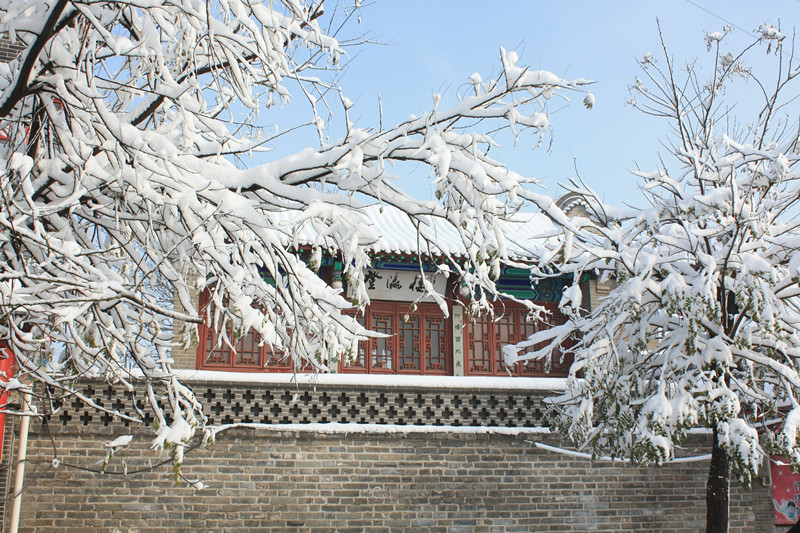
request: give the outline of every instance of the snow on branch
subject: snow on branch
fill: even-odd
[[[574,363],[565,393],[553,402],[559,413],[555,426],[580,447],[591,447],[593,455],[660,464],[673,460],[676,446],[693,427],[712,429],[715,458],[722,454],[745,483],[749,483],[767,453],[783,454],[800,467],[800,450],[797,443],[800,384],[800,235],[800,188],[796,59],[775,57],[772,77],[757,78],[743,63],[760,42],[740,53],[721,52],[727,31],[707,35],[714,68],[701,70],[699,60],[684,71],[675,68],[668,53],[659,62],[649,53],[641,63],[643,78],[632,85],[633,104],[646,113],[669,120],[673,128],[660,169],[636,172],[647,207],[625,210],[606,205],[585,183],[575,182],[570,197],[580,198],[585,212],[561,246],[560,272],[574,274],[573,298],[567,290],[560,309],[571,318],[566,324],[538,334],[505,353],[507,362],[544,357],[568,338],[574,339]],[[776,29],[764,27],[760,33],[769,46],[782,46],[783,37]],[[753,114],[734,117],[732,96],[752,104]],[[589,310],[576,305],[587,288],[595,301]],[[608,295],[592,293],[604,278],[607,283]]]
[[[471,78],[472,93],[450,104],[438,99],[434,109],[386,128],[357,128],[348,122],[344,137],[276,160],[241,165],[271,137],[263,132],[273,106],[291,104],[293,93],[300,93],[314,107],[307,123],[326,128],[317,110],[334,104],[325,97],[339,93],[334,76],[345,47],[323,29],[323,3],[177,0],[169,3],[143,1],[11,0],[0,6],[0,33],[25,46],[19,59],[0,66],[0,128],[8,139],[0,148],[0,334],[20,355],[23,375],[67,395],[77,377],[103,377],[131,389],[139,377],[168,384],[167,397],[147,396],[159,427],[156,445],[186,440],[204,420],[199,401],[171,375],[173,342],[193,343],[198,323],[212,324],[226,345],[252,330],[265,342],[290,354],[297,366],[309,363],[321,372],[352,351],[367,332],[345,310],[368,303],[362,271],[370,262],[367,246],[374,234],[360,208],[373,203],[398,208],[418,229],[420,254],[433,246],[432,219],[453,227],[467,260],[450,266],[474,294],[493,294],[500,265],[511,261],[501,223],[532,201],[559,223],[572,224],[551,200],[530,190],[531,181],[487,155],[494,142],[488,132],[508,127],[515,135],[540,134],[550,127],[546,104],[555,95],[585,91],[586,80],[568,80],[523,66],[513,51],[500,50],[501,72],[498,79]],[[298,225],[312,225],[319,235],[309,252],[315,258],[323,251],[339,256],[356,300],[353,304],[319,278],[296,238]],[[416,162],[430,169],[437,201],[410,197],[391,168],[395,162]],[[198,309],[197,293],[209,288],[211,305]],[[475,308],[491,308],[483,295]],[[342,95],[341,106],[353,105]]]

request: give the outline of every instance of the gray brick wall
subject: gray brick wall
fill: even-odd
[[[12,43],[3,35],[0,39],[0,62],[8,62],[16,58],[19,53],[22,49],[22,46],[18,43]]]
[[[433,434],[329,435],[291,431],[237,430],[220,435],[213,446],[189,451],[183,468],[187,477],[200,477],[209,487],[202,491],[172,484],[171,465],[158,466],[151,472],[132,474],[169,457],[149,451],[150,434],[141,431],[130,448],[119,453],[105,476],[89,472],[106,453],[98,441],[108,440],[126,430],[120,427],[52,427],[60,467],[52,467],[53,442],[39,424],[33,426],[20,532],[83,532],[90,531],[133,532],[202,531],[318,531],[567,532],[576,531],[615,532],[621,531],[694,533],[703,529],[706,463],[690,463],[655,469],[588,461],[535,448],[528,440],[541,440],[540,436],[513,436],[457,433]],[[768,489],[758,480],[750,492],[734,487],[731,505],[733,532],[775,532]],[[685,453],[702,452],[696,440]],[[129,475],[120,476],[123,460],[127,463]]]

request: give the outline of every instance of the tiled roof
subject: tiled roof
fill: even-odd
[[[425,245],[425,239],[421,237],[413,223],[405,213],[394,207],[373,205],[360,209],[364,224],[368,227],[359,227],[360,233],[375,233],[368,243],[362,242],[372,254],[387,253],[464,256],[467,248],[452,225],[443,220],[427,217],[427,223],[420,231],[427,234],[434,245],[429,251]],[[517,213],[511,220],[503,223],[503,232],[508,252],[513,257],[519,258],[532,257],[534,251],[541,248],[545,241],[555,230],[555,225],[542,213]],[[297,242],[302,245],[313,244],[318,234],[310,224],[305,224],[297,235]],[[285,220],[292,218],[287,214],[286,218],[279,216]]]

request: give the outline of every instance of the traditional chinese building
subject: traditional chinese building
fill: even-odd
[[[529,320],[527,307],[511,299],[497,298],[494,303],[495,314],[469,317],[465,311],[463,291],[455,277],[443,274],[437,267],[447,261],[461,261],[466,253],[455,231],[443,224],[435,229],[439,237],[432,255],[420,256],[416,231],[406,216],[391,208],[367,208],[365,219],[370,220],[379,238],[368,248],[373,262],[364,274],[370,301],[364,312],[355,315],[366,329],[389,336],[371,338],[360,343],[358,352],[352,360],[339,362],[332,370],[339,373],[459,376],[494,376],[565,377],[571,362],[568,355],[557,354],[548,370],[541,360],[509,368],[503,363],[502,346],[520,342],[538,330],[563,320],[558,306],[565,279],[558,277],[532,280],[528,269],[505,267],[497,281],[498,291],[519,299],[530,300],[547,309],[548,314],[538,321]],[[176,368],[205,370],[251,372],[291,372],[288,354],[275,352],[252,332],[231,346],[221,343],[213,330],[204,326],[199,328],[198,345],[174,351]],[[530,260],[529,250],[542,242],[541,236],[552,230],[552,223],[542,214],[523,214],[507,225],[507,238],[511,251],[519,261]],[[335,288],[341,287],[348,298],[352,296],[342,273],[342,264],[334,255],[323,256],[319,275]],[[447,303],[447,315],[431,298],[424,299],[423,274]],[[315,235],[305,228],[299,236],[300,245],[313,242]],[[208,291],[199,295],[201,309],[210,304]]]

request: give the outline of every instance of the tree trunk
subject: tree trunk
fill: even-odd
[[[724,449],[719,444],[717,426],[713,430],[713,447],[706,492],[707,522],[706,533],[728,533],[730,477],[731,469],[730,461]]]

